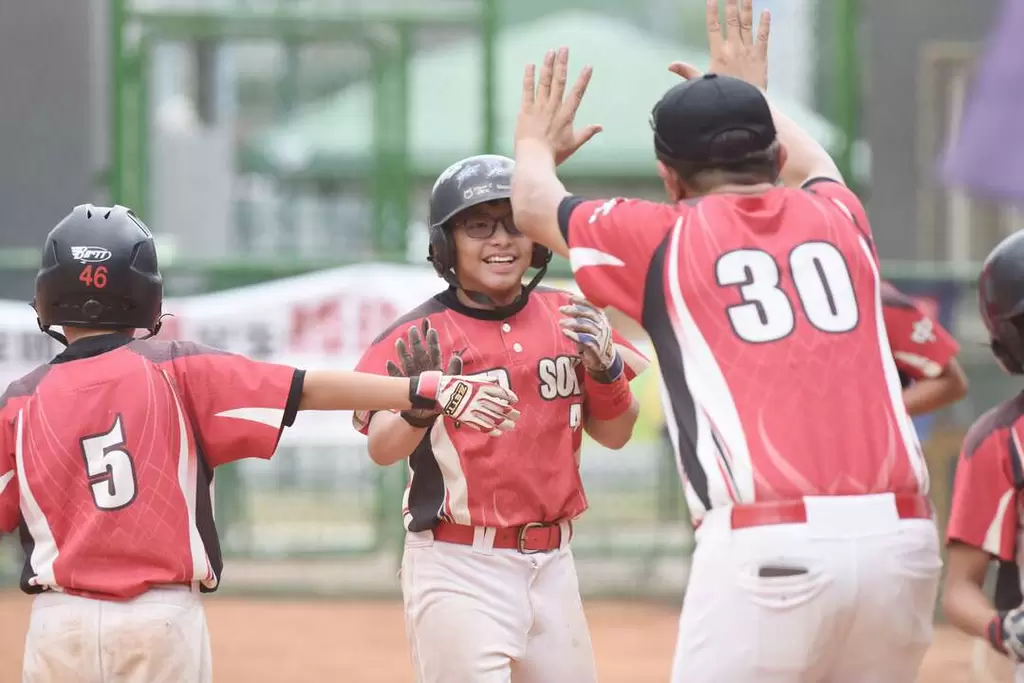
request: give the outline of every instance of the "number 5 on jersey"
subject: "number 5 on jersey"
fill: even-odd
[[[133,461],[126,448],[125,438],[120,415],[117,415],[110,430],[104,433],[83,438],[80,442],[91,492],[95,505],[102,510],[112,511],[122,509],[133,502],[137,493],[137,484]]]
[[[790,335],[796,327],[795,311],[789,297],[781,287],[781,269],[773,256],[759,249],[740,249],[723,254],[716,263],[716,279],[720,286],[738,286],[743,303],[727,307],[728,317],[736,335],[748,343],[766,343],[780,340]],[[806,242],[795,247],[789,254],[789,270],[799,301],[807,319],[815,328],[828,333],[842,333],[852,331],[859,322],[859,312],[851,276],[843,255],[834,245],[824,242]]]

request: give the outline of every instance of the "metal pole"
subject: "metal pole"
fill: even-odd
[[[499,19],[499,8],[496,0],[482,0],[480,27],[482,46],[482,58],[481,62],[483,94],[482,121],[482,148],[484,152],[492,154],[497,152],[497,123],[496,100],[497,61],[496,48]]]
[[[858,0],[837,0],[835,11],[835,58],[836,62],[835,119],[844,137],[843,143],[836,160],[840,171],[849,184],[855,185],[856,181],[853,177],[853,146],[859,136],[859,107],[860,79],[857,49],[857,37],[859,25],[859,13]]]
[[[110,22],[110,78],[109,121],[110,128],[108,132],[110,146],[107,176],[107,185],[110,203],[114,204],[121,199],[122,157],[121,137],[119,133],[123,124],[121,101],[122,82],[124,69],[123,60],[123,34],[125,14],[125,0],[110,0],[109,8]]]
[[[284,69],[277,82],[278,107],[277,112],[280,121],[286,121],[292,116],[299,98],[299,75],[301,67],[300,45],[291,40],[284,43]],[[297,199],[296,182],[293,177],[279,178],[280,200],[277,213],[279,231],[276,236],[277,246],[281,253],[297,253],[299,249],[297,234],[297,220],[296,211]]]
[[[409,127],[410,113],[410,68],[412,57],[412,29],[406,22],[398,26],[398,39],[397,52],[394,65],[394,85],[396,94],[394,128],[394,151],[393,166],[395,194],[395,204],[393,232],[389,241],[397,256],[404,257],[407,252],[408,242],[408,229],[411,218],[411,202],[414,183],[410,145]]]
[[[371,182],[372,214],[372,231],[371,240],[374,253],[380,254],[385,248],[385,235],[387,231],[388,215],[387,186],[388,187],[386,151],[387,119],[392,115],[386,85],[386,53],[383,47],[373,41],[369,41],[368,47],[370,55],[371,69],[370,73],[373,90],[373,121],[372,140],[373,174]]]

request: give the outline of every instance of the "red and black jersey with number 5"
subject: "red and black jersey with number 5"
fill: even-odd
[[[927,471],[912,423],[901,398],[901,387],[884,326],[878,266],[866,213],[857,197],[840,183],[819,179],[799,188],[776,187],[758,195],[713,194],[675,205],[623,199],[588,201],[568,196],[560,206],[559,219],[576,279],[583,293],[596,304],[614,306],[642,324],[655,346],[669,401],[667,423],[679,455],[688,501],[696,522],[713,506],[820,495],[846,495],[927,491]]]
[[[19,530],[26,556],[21,585],[29,594],[51,589],[101,599],[129,599],[156,585],[200,583],[205,592],[216,589],[223,564],[212,512],[213,467],[246,457],[271,458],[283,428],[293,423],[301,397],[304,373],[288,366],[261,362],[192,343],[152,339],[134,340],[126,334],[108,334],[76,340],[52,361],[11,384],[0,400],[0,534]]]
[[[437,419],[408,461],[410,476],[403,504],[404,522],[409,531],[429,530],[440,521],[476,526],[507,527],[528,523],[571,520],[588,508],[579,472],[579,459],[584,425],[588,412],[584,371],[576,344],[563,335],[558,321],[564,316],[558,308],[569,303],[568,292],[539,286],[511,313],[467,307],[450,288],[398,319],[367,349],[355,370],[386,375],[386,362],[398,360],[394,343],[426,317],[438,332],[445,367],[453,353],[462,357],[464,375],[490,375],[517,394],[522,416],[514,430],[495,438],[446,419]],[[616,333],[615,340],[630,379],[647,366],[648,360]],[[353,418],[356,429],[368,435],[373,413],[357,412]]]

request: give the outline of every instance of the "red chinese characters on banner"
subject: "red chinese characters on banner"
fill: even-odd
[[[324,355],[360,354],[400,313],[393,303],[386,299],[347,294],[342,294],[317,303],[295,303],[292,307],[288,347],[291,352]]]

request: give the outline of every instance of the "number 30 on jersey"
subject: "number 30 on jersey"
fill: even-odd
[[[720,286],[737,286],[743,302],[728,307],[727,313],[735,335],[750,343],[766,343],[780,340],[790,335],[797,325],[794,306],[786,292],[781,287],[782,272],[775,258],[766,252],[758,249],[740,249],[723,254],[716,263],[716,279]],[[825,242],[806,242],[795,247],[789,254],[789,272],[801,306],[807,319],[815,328],[828,333],[842,333],[852,331],[859,322],[859,310],[850,273],[842,253],[832,244]]]

